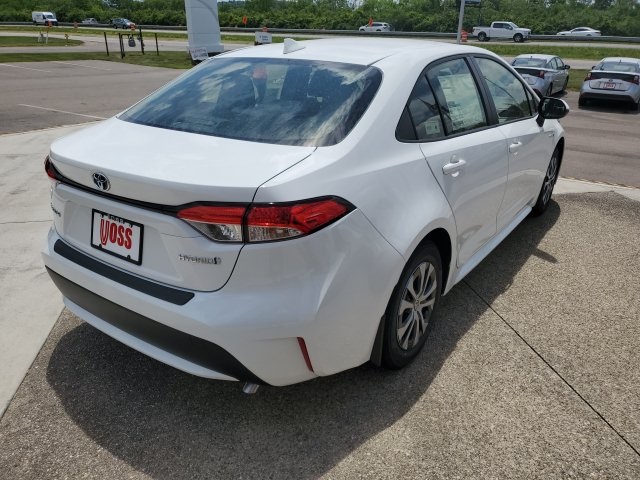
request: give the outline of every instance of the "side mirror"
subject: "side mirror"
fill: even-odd
[[[565,65],[564,68],[565,70],[569,70],[571,68],[570,65]]]
[[[542,127],[546,119],[560,119],[566,116],[570,110],[569,105],[563,100],[552,97],[543,97],[538,106],[538,116],[536,120],[537,124]]]

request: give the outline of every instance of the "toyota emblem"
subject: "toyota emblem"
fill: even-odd
[[[104,191],[108,191],[110,188],[110,182],[108,178],[103,173],[99,172],[94,172],[92,178],[93,176],[93,181],[97,188]]]

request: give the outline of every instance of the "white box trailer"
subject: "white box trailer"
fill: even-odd
[[[54,26],[58,26],[58,21],[54,13],[50,12],[38,11],[32,11],[32,20],[34,24],[39,25],[48,25],[50,24]]]
[[[193,52],[201,52],[206,49],[208,56],[224,52],[224,48],[221,42],[220,29],[218,15],[217,0],[185,0],[185,4],[189,49],[192,54],[193,59]]]

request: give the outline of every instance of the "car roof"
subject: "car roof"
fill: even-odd
[[[348,63],[362,65],[371,65],[383,59],[394,57],[417,57],[427,60],[440,58],[444,56],[465,53],[483,53],[494,56],[491,52],[477,47],[424,40],[391,38],[369,38],[341,37],[294,42],[301,49],[285,54],[283,44],[270,44],[235,50],[222,54],[226,57],[265,58],[285,58]]]

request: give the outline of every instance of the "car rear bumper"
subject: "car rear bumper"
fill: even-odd
[[[637,103],[640,99],[640,92],[636,93],[628,91],[599,91],[589,89],[591,90],[584,90],[580,92],[580,100],[600,100],[604,101],[627,102]]]
[[[114,336],[125,344],[131,343],[130,338],[139,340],[138,349],[153,357],[154,350],[160,350],[169,355],[176,357],[176,361],[183,364],[183,370],[188,369],[197,374],[197,369],[187,367],[188,363],[202,368],[204,373],[208,371],[215,371],[228,378],[259,383],[264,383],[225,350],[215,344],[164,325],[103,298],[47,268],[49,275],[65,298],[66,305],[74,312],[99,329]]]
[[[360,211],[356,210],[334,224],[308,237],[269,244],[247,245],[239,257],[233,274],[223,289],[211,292],[188,291],[151,281],[114,268],[67,245],[52,227],[42,256],[52,278],[65,297],[65,304],[76,315],[117,340],[155,359],[192,374],[213,379],[250,381],[280,386],[300,382],[357,366],[369,360],[379,322],[404,263],[402,257],[379,234]],[[304,339],[312,368],[308,368],[298,338]],[[75,250],[81,260],[69,254]]]

